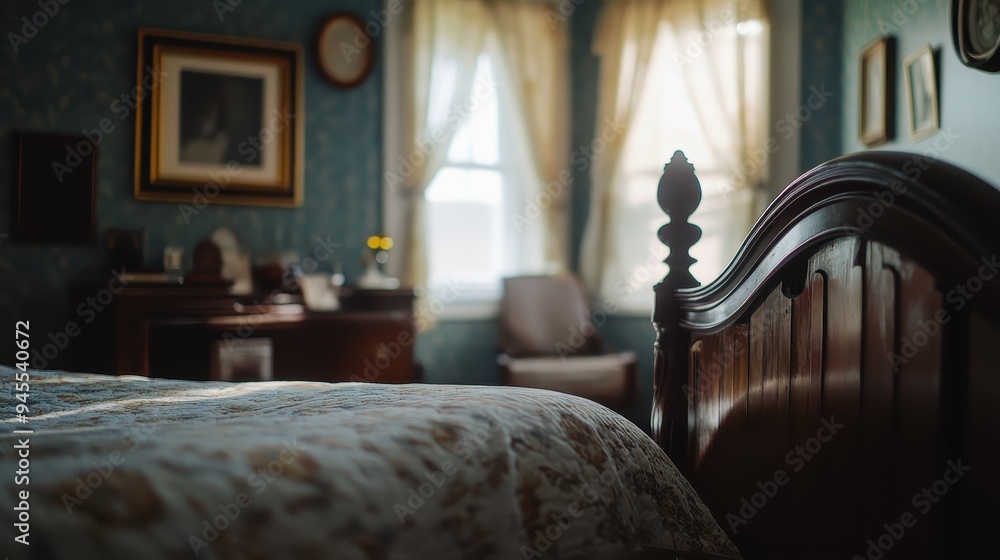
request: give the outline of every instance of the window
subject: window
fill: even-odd
[[[654,302],[651,287],[662,279],[667,270],[662,261],[669,251],[657,239],[656,232],[667,220],[656,201],[656,188],[663,171],[662,166],[676,150],[681,149],[696,169],[703,191],[702,202],[690,221],[702,229],[703,236],[690,252],[697,261],[692,267],[692,274],[703,283],[713,280],[726,268],[748,231],[754,216],[754,185],[746,184],[738,157],[745,152],[732,116],[739,114],[741,120],[756,119],[747,126],[759,130],[767,112],[759,110],[767,104],[762,87],[766,78],[765,25],[755,18],[730,25],[710,39],[719,43],[740,41],[743,57],[728,56],[687,59],[692,35],[665,22],[660,24],[642,92],[625,140],[624,148],[608,200],[608,247],[612,248],[602,274],[602,296],[615,298],[626,311],[649,313]],[[742,82],[738,88],[718,81]]]
[[[468,301],[496,301],[500,298],[501,280],[504,276],[541,271],[543,258],[540,227],[516,228],[510,217],[538,183],[531,175],[520,151],[525,142],[519,140],[518,119],[512,118],[510,98],[504,90],[505,80],[498,79],[497,55],[487,52],[479,56],[473,83],[492,83],[491,95],[477,96],[478,103],[465,117],[447,151],[446,163],[429,184],[425,194],[426,206],[425,222],[428,259],[428,286],[431,294],[457,284],[460,299]]]
[[[496,313],[503,276],[547,272],[565,265],[566,246],[565,206],[547,191],[564,166],[569,127],[565,123],[567,77],[566,26],[550,25],[551,6],[538,2],[495,2],[488,0],[437,0],[410,4],[401,14],[401,25],[386,26],[384,92],[385,229],[401,249],[389,262],[386,270],[424,293],[417,305],[434,311],[436,319],[485,318]]]

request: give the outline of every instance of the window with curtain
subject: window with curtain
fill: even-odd
[[[386,225],[400,248],[389,272],[399,274],[404,284],[424,289],[418,307],[446,298],[442,316],[486,316],[495,311],[504,276],[549,272],[565,266],[568,232],[565,199],[548,195],[545,188],[565,170],[569,128],[567,114],[568,53],[565,26],[553,26],[548,18],[551,5],[543,1],[425,0],[413,3],[400,15],[404,24],[387,27],[386,98]]]
[[[539,179],[530,172],[523,149],[523,133],[511,102],[509,88],[498,78],[496,43],[490,38],[486,43],[486,50],[478,58],[472,79],[477,91],[475,108],[465,114],[447,150],[444,163],[425,191],[426,218],[424,224],[427,243],[427,285],[432,293],[441,292],[451,286],[460,286],[459,298],[469,301],[494,301],[500,298],[501,278],[509,275],[541,272],[543,265],[543,231],[536,222],[514,222],[509,216],[519,213],[518,204],[534,195]]]
[[[602,75],[602,94],[614,88],[612,107],[603,107],[603,117],[627,124],[619,153],[602,154],[605,174],[595,165],[593,202],[583,255],[585,272],[590,270],[589,285],[604,298],[615,299],[626,312],[649,313],[653,306],[652,286],[665,276],[667,248],[658,241],[655,233],[667,220],[656,201],[656,188],[664,166],[675,150],[683,150],[700,178],[704,200],[690,221],[703,229],[703,236],[690,252],[697,261],[691,272],[702,283],[715,279],[730,262],[755,218],[755,194],[767,175],[757,153],[766,142],[767,94],[767,27],[763,11],[747,0],[678,0],[655,10],[627,1],[612,3],[603,15],[603,25],[602,66],[609,56],[618,57],[609,75]],[[636,89],[623,94],[620,90],[628,85]],[[621,13],[607,13],[620,7]]]

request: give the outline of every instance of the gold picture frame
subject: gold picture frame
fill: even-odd
[[[940,127],[938,87],[935,54],[931,46],[927,45],[907,56],[904,61],[903,68],[905,76],[907,111],[909,118],[911,137],[915,140],[920,140],[935,133]]]
[[[139,31],[136,87],[133,91],[136,121],[134,194],[137,200],[185,202],[199,208],[212,203],[288,207],[301,207],[303,196],[304,112],[304,86],[301,47],[297,44],[145,28]]]
[[[866,47],[861,56],[860,66],[859,109],[859,136],[864,146],[871,147],[885,143],[892,139],[894,134],[894,86],[895,82],[894,71],[894,39],[890,37],[882,37]]]

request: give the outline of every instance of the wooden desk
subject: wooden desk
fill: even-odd
[[[347,288],[342,292],[342,310],[319,313],[307,310],[299,296],[283,294],[271,300],[263,296],[236,297],[217,287],[145,285],[132,284],[115,296],[103,325],[95,324],[82,348],[86,349],[78,361],[81,369],[184,379],[206,379],[210,377],[212,344],[220,340],[233,345],[250,338],[269,338],[272,342],[274,379],[291,380],[342,381],[349,380],[400,383],[420,380],[419,368],[414,362],[413,290],[362,290]]]

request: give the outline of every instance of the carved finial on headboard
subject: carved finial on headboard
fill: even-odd
[[[697,261],[689,255],[689,249],[701,238],[701,229],[687,221],[701,202],[701,188],[692,166],[681,151],[676,151],[671,160],[664,168],[664,173],[659,183],[657,197],[660,207],[670,216],[670,222],[658,230],[658,238],[671,250],[664,262],[670,267],[668,273],[661,283],[655,286],[655,306],[652,319],[657,333],[654,354],[654,392],[651,422],[652,433],[655,440],[668,454],[682,472],[687,473],[689,466],[685,464],[688,438],[688,394],[685,390],[688,380],[688,351],[691,340],[690,333],[681,327],[683,313],[675,294],[678,289],[698,287],[700,283],[690,274],[690,266]]]
[[[690,256],[689,250],[700,238],[702,233],[700,228],[688,222],[689,218],[701,202],[701,187],[693,166],[688,161],[682,151],[678,150],[674,154],[670,162],[665,165],[663,174],[659,183],[657,197],[659,205],[670,218],[670,222],[659,229],[658,234],[660,241],[669,247],[670,253],[664,262],[669,266],[669,271],[662,283],[663,287],[671,290],[701,286],[690,272],[690,266],[698,261]]]

